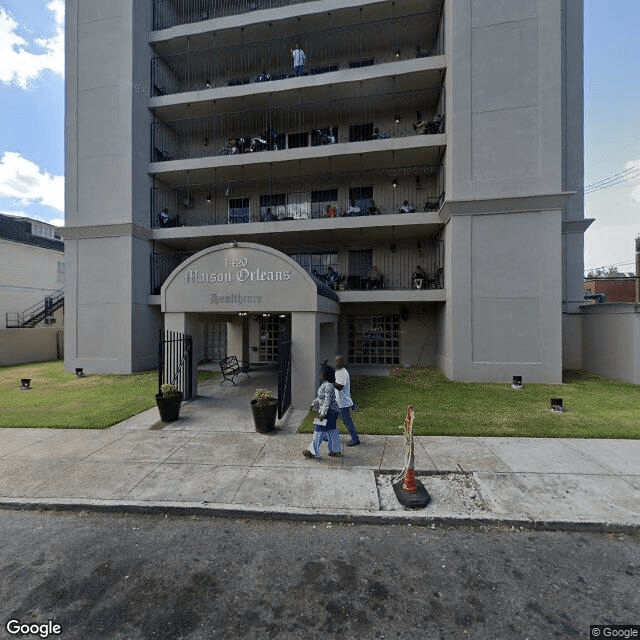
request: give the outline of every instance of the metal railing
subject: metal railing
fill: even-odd
[[[302,103],[259,109],[230,112],[220,112],[212,116],[169,121],[160,121],[152,124],[151,162],[157,162],[235,154],[259,151],[279,151],[284,149],[441,133],[445,131],[445,122],[442,115],[444,107],[444,87],[412,91],[372,95],[361,97],[310,103]]]
[[[307,271],[325,281],[329,265],[337,275],[333,280],[332,288],[339,290],[368,290],[378,288],[396,290],[425,289],[444,289],[444,243],[441,238],[417,237],[415,242],[399,241],[389,238],[387,242],[373,245],[366,245],[352,250],[317,248],[301,254],[299,249],[282,250],[287,253]],[[156,287],[151,293],[157,293],[172,270],[194,253],[182,251],[171,254],[155,253],[151,254],[152,284]],[[371,273],[374,265],[380,277],[379,284],[372,282]],[[173,256],[171,261],[166,260],[168,255]]]
[[[59,289],[48,296],[42,301],[26,309],[20,313],[6,313],[6,328],[30,328],[35,326],[50,316],[64,304],[64,289]]]
[[[153,30],[159,30],[179,25],[192,23],[261,10],[277,8],[306,3],[312,0],[153,0]]]
[[[203,90],[210,88],[274,81],[295,76],[291,51],[295,42],[300,42],[306,56],[303,75],[315,75],[341,70],[438,55],[443,52],[442,31],[439,27],[440,13],[426,12],[418,14],[384,20],[359,23],[288,36],[243,42],[239,44],[195,51],[178,55],[154,58],[151,63],[151,95],[156,96]]]
[[[151,189],[150,224],[152,228],[186,227],[256,222],[352,217],[374,215],[424,213],[438,212],[444,200],[444,165],[425,166],[308,176],[291,177],[287,179],[259,180],[239,182],[164,186]]]
[[[175,331],[161,329],[159,333],[159,342],[158,353],[159,357],[158,376],[158,393],[161,393],[161,386],[166,383],[176,386],[182,392],[184,400],[192,399],[193,395],[193,341],[192,336]]]

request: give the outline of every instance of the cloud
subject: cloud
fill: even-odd
[[[50,38],[37,38],[30,42],[18,34],[19,23],[8,13],[6,9],[0,6],[0,66],[0,82],[7,84],[16,84],[25,90],[29,87],[29,83],[45,71],[50,71],[62,77],[64,76],[64,15],[65,7],[64,0],[51,0],[46,6],[53,15],[56,28],[55,34]]]
[[[38,203],[55,209],[60,212],[64,212],[64,176],[57,176],[43,172],[37,164],[25,158],[20,153],[5,151],[0,161],[0,198],[8,198],[16,201],[23,205]]]
[[[28,218],[41,221],[56,226],[64,226],[64,219],[56,217],[49,219],[46,218],[41,215],[33,213],[28,213],[23,210],[0,210],[0,214],[8,216],[22,218],[20,217]]]

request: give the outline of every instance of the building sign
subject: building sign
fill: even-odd
[[[305,270],[287,256],[269,247],[250,243],[237,243],[237,246],[219,245],[205,250],[187,260],[170,275],[162,289],[162,307],[165,312],[228,312],[317,310],[317,287]]]

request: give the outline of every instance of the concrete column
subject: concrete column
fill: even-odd
[[[337,321],[325,322],[319,322],[319,338],[320,342],[319,357],[319,363],[327,359],[329,364],[333,365],[333,361],[338,351],[338,325]]]
[[[319,329],[315,312],[292,312],[291,317],[292,351],[292,408],[303,409],[308,406],[315,396],[317,386],[320,346]]]
[[[240,359],[244,359],[244,344],[247,344],[247,356],[248,354],[248,340],[244,340],[244,325],[243,318],[237,317],[227,323],[227,354],[236,356]]]

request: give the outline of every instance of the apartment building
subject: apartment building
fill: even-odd
[[[582,2],[573,0],[144,0],[136,1],[67,0],[66,228],[68,284],[65,357],[67,369],[82,365],[87,371],[130,372],[156,366],[160,327],[192,334],[198,359],[217,360],[229,353],[253,362],[272,362],[278,358],[278,327],[287,326],[292,336],[293,405],[303,406],[314,389],[318,363],[342,351],[351,366],[438,366],[451,379],[501,381],[517,374],[530,381],[560,383],[563,364],[579,360],[584,230],[582,144]]]

